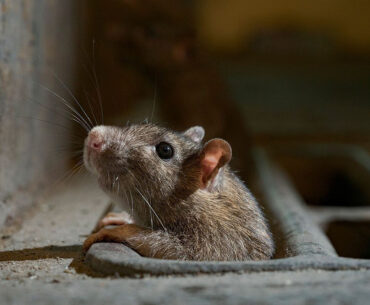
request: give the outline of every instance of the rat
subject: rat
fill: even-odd
[[[232,155],[232,149],[228,142],[217,137],[203,144],[205,130],[199,126],[192,127],[183,132],[178,132],[149,123],[144,123],[124,127],[110,126],[97,126],[92,129],[85,140],[84,153],[84,161],[86,168],[96,176],[100,186],[114,201],[131,213],[117,214],[108,214],[100,223],[101,229],[87,238],[82,246],[85,252],[96,242],[113,242],[124,243],[143,256],[155,258],[185,260],[220,261],[263,260],[272,258],[274,247],[272,237],[259,205],[250,191],[231,169],[229,165]],[[118,226],[107,228],[103,226],[113,224]]]

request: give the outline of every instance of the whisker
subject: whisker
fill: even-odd
[[[118,176],[115,176],[115,179],[113,180],[112,189],[114,189],[114,187],[118,179]]]
[[[124,192],[123,192],[125,196],[126,201],[125,202],[125,206],[129,203],[129,199],[128,196],[127,191],[128,190],[124,189]]]
[[[93,75],[94,73],[92,69],[89,69],[87,65],[85,64],[83,64],[83,66],[87,74],[89,82],[96,92],[101,89],[97,89],[96,87],[96,83]],[[93,102],[95,103],[91,103],[92,105],[96,104],[96,100],[99,108],[100,116],[100,120],[102,120],[102,106],[100,105],[99,98],[98,94],[96,93],[97,97],[97,101],[96,99],[93,99]],[[91,110],[94,116],[96,121],[96,125],[104,124],[101,121],[99,124],[98,119],[95,114],[94,115],[95,111]],[[88,96],[88,94],[85,89],[85,96],[86,96],[89,101],[90,99]],[[93,64],[89,62],[91,66]]]
[[[39,85],[40,87],[47,91],[51,94],[60,99],[61,102],[69,109],[74,113],[82,120],[83,124],[82,124],[84,128],[88,133],[90,129],[91,129],[86,121],[82,116],[74,107],[70,105],[66,99],[62,97],[61,96],[50,89],[40,84]]]
[[[151,196],[149,191],[147,186],[146,189],[147,198],[149,198],[148,200],[151,206],[152,206],[151,200]],[[153,217],[152,212],[150,209],[149,211],[151,222],[151,228],[153,231]]]
[[[97,77],[95,66],[95,42],[93,39],[93,46],[92,51],[93,55],[93,59],[90,58],[87,51],[83,47],[82,49],[88,62],[87,64],[83,64],[83,66],[88,76],[88,78],[90,82],[96,93],[98,101],[98,107],[99,105],[101,124],[105,123],[104,122],[104,118],[103,111],[102,100],[99,83]],[[98,121],[96,118],[96,122],[98,126],[99,125],[97,121]]]
[[[65,112],[69,114],[68,115],[72,116],[72,118],[63,114],[59,112],[54,109],[50,108],[43,104],[37,101],[30,99],[28,99],[29,101],[38,105],[64,118],[75,122],[82,127],[84,127],[82,124],[81,120],[77,117],[71,112],[65,109],[61,109]]]
[[[92,122],[90,118],[85,111],[81,105],[76,97],[64,82],[58,77],[54,71],[50,71],[54,74],[53,75],[63,87],[69,94],[77,104],[82,111],[86,118],[87,118],[88,122],[86,121],[85,121],[86,123],[90,122],[91,125],[87,124],[89,127],[90,130],[94,124]]]
[[[156,104],[157,94],[157,76],[155,76],[155,82],[154,93],[153,102],[151,114],[150,120],[151,124],[153,121],[154,113]]]
[[[130,188],[129,190],[131,205],[131,215],[133,218],[134,214],[134,210],[133,199],[132,194]]]
[[[89,96],[86,90],[84,90],[84,94],[86,99],[91,113],[95,122],[95,126],[99,125],[98,124],[98,122],[96,118],[95,113],[93,109],[92,104],[90,100]]]
[[[71,147],[63,147],[56,149],[52,149],[45,152],[50,153],[58,155],[66,155],[64,154],[68,153],[68,156],[72,157],[81,156],[83,155],[83,150],[75,150],[71,151],[70,148]]]
[[[148,201],[144,196],[138,189],[139,188],[135,187],[136,190],[140,195],[146,203],[157,218],[159,222],[165,231],[167,232],[167,230],[164,225],[163,223],[157,214],[152,207]]]
[[[72,177],[77,171],[83,167],[83,161],[79,161],[60,178],[53,184],[51,188],[57,187],[57,186],[62,184],[64,183]]]
[[[95,63],[95,41],[93,38],[93,64],[92,66],[93,70],[93,74],[95,82],[97,95],[98,96],[98,100],[100,107],[101,114],[102,124],[104,124],[104,116],[103,109],[102,100],[99,83],[98,80],[96,72]]]
[[[20,116],[11,114],[9,114],[17,118],[26,119],[34,120],[37,121],[51,125],[61,128],[70,132],[70,128],[64,125],[63,125],[53,122],[50,121],[37,118],[24,116]]]

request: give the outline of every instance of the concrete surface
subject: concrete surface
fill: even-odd
[[[94,180],[88,176],[79,175],[62,185],[57,186],[51,194],[38,203],[36,207],[27,214],[21,225],[15,225],[2,230],[0,236],[0,279],[14,281],[30,278],[34,279],[39,278],[54,280],[85,277],[85,273],[90,274],[82,261],[81,252],[81,245],[86,236],[94,229],[97,220],[102,216],[109,205],[106,196],[99,188]]]
[[[292,304],[368,304],[370,281],[370,270],[327,271],[307,269],[300,271],[252,271],[245,273],[219,274],[210,275],[198,274],[191,276],[170,276],[152,277],[139,275],[135,278],[119,278],[115,276],[106,277],[91,270],[83,263],[80,246],[85,237],[93,228],[108,208],[107,199],[91,178],[83,176],[75,178],[65,185],[59,186],[53,193],[38,204],[26,217],[21,225],[10,227],[0,233],[0,304],[123,304]]]
[[[370,272],[356,272],[342,271],[336,272],[307,271],[303,272],[294,272],[258,273],[246,275],[234,275],[186,277],[127,279],[99,279],[95,278],[55,280],[49,279],[33,279],[29,278],[18,282],[11,281],[3,282],[0,288],[0,304],[7,304],[144,304],[238,304],[311,304],[341,304],[345,305],[368,304],[370,279]]]

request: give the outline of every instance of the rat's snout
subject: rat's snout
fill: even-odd
[[[104,139],[103,132],[100,127],[94,127],[90,132],[87,139],[87,147],[92,150],[99,152],[101,152],[104,148],[105,141]]]
[[[87,144],[89,148],[98,151],[100,151],[103,145],[103,140],[101,136],[95,133],[91,133],[88,138],[88,142]]]
[[[121,133],[120,132],[121,129],[110,126],[105,126],[101,125],[93,128],[89,133],[84,142],[84,163],[87,169],[97,176],[104,177],[108,173],[114,172],[122,174],[124,171],[124,167],[126,163],[124,148],[120,140]]]

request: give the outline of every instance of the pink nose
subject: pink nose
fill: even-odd
[[[96,132],[90,132],[89,136],[88,137],[88,142],[87,144],[89,148],[94,150],[97,151],[101,151],[104,143],[103,137],[98,133]]]

